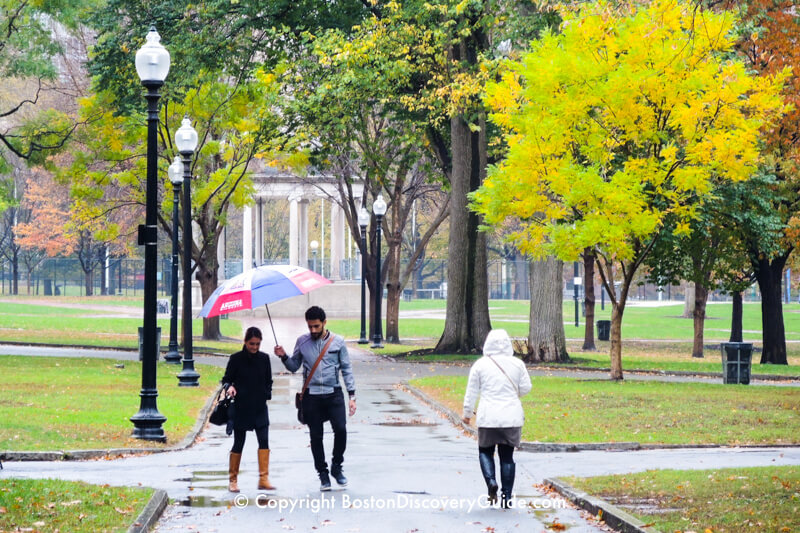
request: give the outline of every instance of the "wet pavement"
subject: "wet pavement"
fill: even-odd
[[[370,532],[545,532],[557,521],[572,533],[608,530],[584,513],[538,490],[543,478],[570,475],[584,476],[641,471],[654,468],[706,469],[719,467],[800,464],[800,448],[731,449],[704,448],[616,452],[592,451],[565,453],[531,453],[517,450],[516,509],[502,510],[488,506],[478,464],[476,442],[453,425],[444,417],[396,385],[415,376],[467,373],[468,365],[453,366],[399,363],[376,357],[350,344],[356,378],[358,412],[348,420],[348,443],[344,467],[351,484],[322,495],[312,462],[306,427],[296,423],[293,396],[302,384],[301,376],[282,372],[282,364],[274,357],[275,386],[270,408],[270,479],[276,491],[258,491],[255,435],[248,433],[239,481],[242,491],[238,496],[227,492],[227,455],[233,439],[225,435],[222,427],[209,426],[201,433],[196,444],[189,449],[110,460],[54,462],[5,462],[0,476],[34,478],[49,477],[126,486],[142,485],[165,490],[171,500],[155,531],[262,531],[269,528],[291,531]],[[28,353],[68,356],[94,356],[134,359],[137,353],[102,350],[27,348]],[[304,332],[303,321],[275,320],[278,340],[290,350],[296,335]],[[227,358],[200,356],[197,361],[224,366]],[[272,345],[269,325],[261,324],[266,347]],[[326,452],[330,455],[332,436],[327,425],[325,439]],[[0,352],[11,353],[5,345]]]

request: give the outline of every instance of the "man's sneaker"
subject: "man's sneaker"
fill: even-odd
[[[336,481],[340,486],[347,486],[348,480],[343,474],[341,467],[337,468],[335,467],[331,469],[331,474]]]
[[[327,472],[319,472],[320,486],[320,491],[331,491],[331,484],[329,476]]]

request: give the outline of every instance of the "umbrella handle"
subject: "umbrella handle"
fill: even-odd
[[[278,342],[277,337],[275,333],[274,326],[272,322],[271,315],[267,304],[265,304],[265,307],[267,311],[271,328],[273,333],[273,336],[275,340],[275,344],[278,345]]]

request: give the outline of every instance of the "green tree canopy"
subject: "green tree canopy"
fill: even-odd
[[[758,164],[760,131],[785,108],[779,93],[787,72],[761,78],[750,75],[742,62],[730,58],[734,17],[726,12],[715,14],[688,2],[659,0],[631,10],[617,10],[607,1],[592,2],[577,12],[564,12],[561,33],[547,32],[519,62],[510,62],[501,82],[488,87],[488,101],[495,111],[491,118],[506,131],[507,158],[491,169],[487,181],[473,197],[474,205],[489,224],[497,224],[510,217],[520,219],[523,228],[511,236],[521,250],[535,256],[554,254],[563,260],[575,260],[586,247],[594,250],[601,263],[601,275],[614,305],[611,337],[612,378],[621,379],[621,320],[630,284],[636,271],[651,250],[668,216],[675,221],[675,234],[687,234],[698,203],[708,196],[717,180],[746,180]],[[612,265],[616,263],[623,277],[619,296],[614,289]]]

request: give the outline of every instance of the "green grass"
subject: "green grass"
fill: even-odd
[[[147,503],[153,493],[153,489],[100,486],[77,482],[48,479],[43,480],[3,479],[0,483],[0,531],[127,531]]]
[[[132,424],[129,419],[139,410],[141,383],[141,366],[140,362],[124,361],[124,368],[116,368],[120,361],[97,359],[9,356],[0,356],[0,438],[0,450],[66,450],[153,446],[157,443],[131,438]],[[199,387],[179,387],[176,376],[182,367],[159,362],[157,371],[158,409],[168,419],[164,425],[168,445],[175,444],[186,436],[195,423],[200,410],[218,385],[224,369],[205,365],[195,365],[201,375]]]
[[[681,317],[683,310],[682,303],[657,307],[644,307],[633,304],[626,309],[623,319],[622,334],[623,340],[639,339],[692,341],[693,336],[693,320]],[[528,337],[529,301],[493,300],[489,303],[492,328],[505,328],[512,337]],[[708,305],[703,339],[708,343],[717,343],[730,339],[731,303],[714,303]],[[424,318],[405,318],[400,321],[400,340],[410,339],[412,343],[418,339],[438,340],[443,330],[444,318],[428,317]],[[761,342],[761,312],[760,303],[745,303],[743,317],[744,342]],[[786,340],[800,340],[800,304],[783,305]],[[568,338],[584,338],[585,317],[580,317],[579,328],[574,326],[574,303],[565,301],[564,306],[565,333]],[[443,300],[421,300],[401,303],[401,311],[426,310],[444,312],[445,304]],[[336,331],[348,338],[358,339],[360,330],[360,319],[336,319],[330,321],[336,323]],[[607,305],[603,311],[597,305],[595,320],[611,320],[611,306]]]
[[[524,441],[579,443],[606,442],[639,442],[643,444],[712,444],[731,445],[754,444],[800,444],[800,391],[793,387],[752,386],[693,383],[591,380],[545,377],[533,377],[533,391],[522,400],[525,412]],[[410,382],[460,414],[467,380],[466,376],[436,376],[416,379]]]
[[[563,478],[571,485],[626,509],[646,523],[663,532],[701,531],[743,533],[782,532],[800,532],[800,466],[783,466],[777,467],[743,468],[707,470],[659,470],[633,474],[584,478]],[[647,506],[651,511],[642,512],[642,506]]]
[[[706,349],[704,358],[693,358],[691,354],[692,346],[687,342],[663,342],[629,341],[623,345],[623,371],[646,371],[651,372],[672,371],[722,374],[721,354],[718,348]],[[543,365],[557,369],[569,370],[579,367],[606,369],[610,367],[610,357],[608,353],[608,342],[597,342],[599,352],[582,352],[579,344],[572,342],[567,344],[571,361],[564,363],[550,363]],[[751,370],[752,375],[776,375],[797,378],[800,374],[800,347],[792,346],[793,350],[788,356],[788,365],[759,364],[760,353],[754,352]],[[481,355],[414,354],[409,352],[420,347],[393,345],[393,351],[378,351],[402,360],[420,362],[471,362],[478,359]]]
[[[136,318],[105,316],[111,313],[90,309],[80,309],[65,307],[44,306],[24,303],[3,303],[0,307],[0,341],[52,343],[72,345],[99,346],[130,348],[138,348],[138,328],[142,326],[142,318]],[[237,340],[228,342],[199,341],[195,343],[199,346],[226,352],[232,347],[239,344],[242,333],[239,320],[220,320],[220,328],[223,335]],[[165,349],[169,342],[169,318],[159,318],[157,322],[161,330],[161,347]],[[202,330],[202,319],[193,319],[192,326],[196,336]],[[178,320],[178,329],[180,333],[182,321]]]

